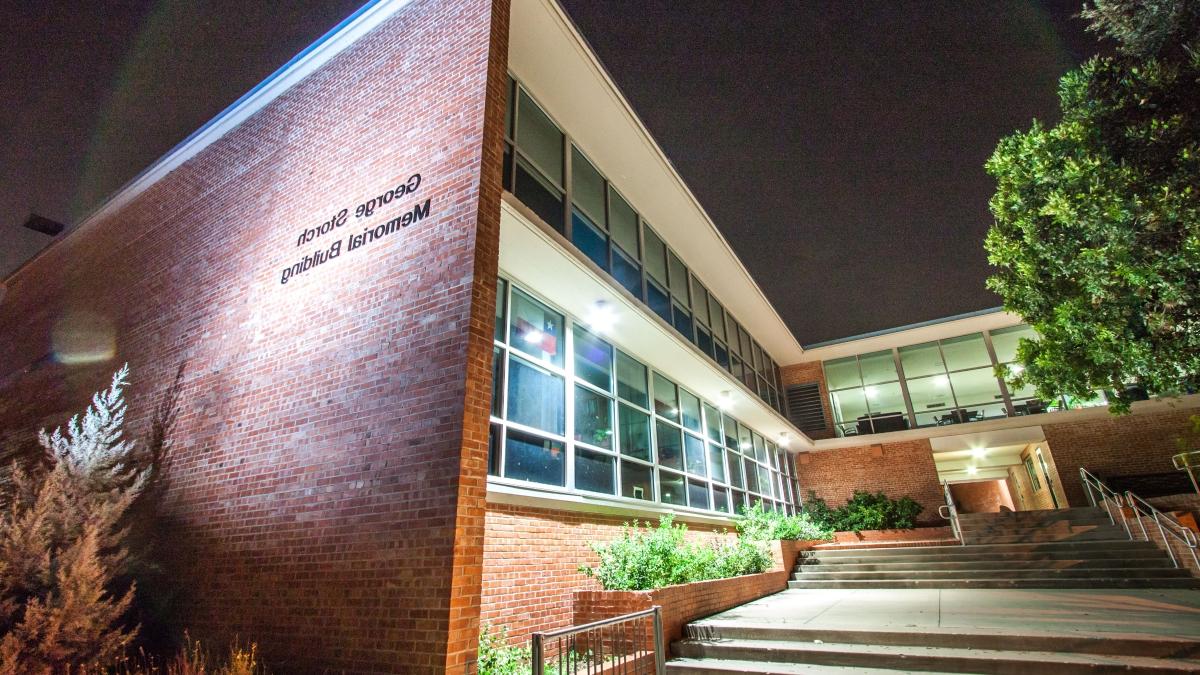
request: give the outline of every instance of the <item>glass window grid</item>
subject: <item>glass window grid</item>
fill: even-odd
[[[758,446],[774,449],[775,445],[745,425],[724,414],[713,404],[700,397],[700,431],[696,432],[682,424],[682,413],[670,418],[654,411],[655,375],[677,387],[680,395],[692,393],[652,368],[647,367],[648,407],[618,396],[616,362],[618,352],[635,361],[642,363],[606,340],[611,347],[609,390],[599,387],[577,375],[575,361],[575,330],[587,330],[575,318],[507,280],[501,279],[499,284],[503,312],[504,334],[494,339],[494,353],[503,361],[492,370],[506,379],[502,386],[494,386],[493,390],[500,400],[494,403],[490,427],[493,438],[488,442],[495,454],[489,457],[489,475],[505,479],[506,439],[509,429],[559,443],[564,447],[565,478],[563,486],[516,479],[506,479],[548,490],[600,495],[636,504],[645,501],[675,508],[680,505],[664,503],[658,493],[664,475],[682,478],[686,500],[691,493],[690,488],[702,482],[709,498],[707,505],[698,511],[735,514],[745,504],[733,502],[740,492],[750,504],[760,500],[766,508],[795,512],[795,505],[780,487],[784,479],[768,453],[756,450]],[[507,375],[511,358],[522,359],[562,378],[564,389],[564,434],[556,434],[508,420]],[[534,360],[519,350],[510,348],[511,328],[508,313],[512,292],[519,292],[564,316],[564,365]],[[575,390],[576,386],[610,401],[611,448],[575,439]],[[680,470],[659,465],[657,450],[659,422],[698,442],[704,459],[704,474],[691,469],[688,464],[686,439]],[[576,487],[575,458],[577,449],[611,458],[614,475],[614,493],[592,492]],[[619,414],[622,405],[647,416],[650,421],[650,461],[621,453]],[[650,470],[652,494],[643,499],[623,496],[621,462],[639,465]],[[771,476],[769,485],[760,480],[757,490],[747,490],[744,476],[740,486],[732,478],[728,458],[734,458],[745,467],[753,467],[757,476]],[[726,440],[744,435],[752,440],[748,453],[710,438],[709,428]],[[721,448],[722,480],[715,477],[709,445]],[[728,499],[727,511],[718,509],[717,499]],[[726,425],[733,425],[735,431],[729,432]]]
[[[655,313],[770,407],[779,412],[784,412],[778,376],[770,371],[774,363],[763,350],[756,360],[749,347],[750,337],[711,293],[705,293],[710,303],[704,312],[693,312],[692,304],[698,296],[692,285],[699,282],[668,244],[666,254],[667,279],[660,286],[667,297],[665,306]],[[564,171],[561,183],[546,176],[522,149],[517,138],[519,127],[519,106],[515,105],[518,96],[526,98],[546,115],[551,117],[510,73],[505,148],[504,187],[515,194],[516,167],[518,162],[556,190],[563,205],[561,222],[548,223],[577,247],[574,230],[574,219],[576,212],[599,231],[606,244],[607,260],[597,260],[591,253],[585,252],[620,287],[632,293],[645,305],[650,307],[647,284],[650,278],[644,260],[644,232],[651,227],[638,215],[639,252],[627,252],[614,240],[607,222],[611,212],[611,195],[618,192],[599,170],[607,193],[605,223],[596,222],[596,216],[576,207],[573,200],[572,161],[575,152],[596,168],[594,164],[564,130],[563,155]],[[638,265],[641,284],[636,294],[631,279],[621,280],[616,277],[616,265],[631,260]],[[718,329],[712,325],[714,314],[722,315],[741,331],[727,331],[725,325]],[[701,344],[702,326],[711,329],[711,347]],[[675,279],[672,272],[682,275],[682,282]],[[726,357],[731,351],[738,359]],[[708,322],[700,320],[707,313]]]
[[[1012,366],[1014,361],[999,362],[992,344],[993,334],[1019,330],[1023,325],[966,334],[934,341],[894,348],[890,350],[897,365],[898,380],[876,383],[881,385],[899,383],[905,400],[905,414],[910,426],[935,426],[929,422],[918,424],[917,415],[943,411],[953,417],[952,410],[976,411],[1003,403],[1004,415],[1009,417],[1028,414],[1025,406],[1031,401],[1040,400],[1035,396],[1015,396],[1004,379],[998,378],[1001,398],[992,403],[974,403],[960,406],[951,375],[987,369],[994,372],[996,366]],[[942,347],[942,342],[959,340],[974,335],[982,335],[987,349],[990,365],[953,369],[948,369]],[[915,411],[909,392],[908,381],[945,376],[950,393],[951,406],[933,411]],[[942,371],[910,378],[905,378],[900,351],[903,347],[917,347],[936,343]],[[1105,405],[1107,401],[1107,392],[1098,391],[1095,398],[1086,401],[1063,396],[1045,402],[1045,411],[1051,411]],[[849,429],[857,432],[857,420],[834,420],[835,430],[839,436],[846,436]],[[859,385],[830,390],[830,405],[834,415],[838,415],[837,406],[833,404],[833,394],[863,387],[861,369],[859,365]],[[854,355],[857,364],[860,358],[877,352]],[[980,421],[994,417],[981,417],[965,421]],[[822,362],[823,371],[829,362]]]
[[[839,362],[853,357],[857,374],[857,384],[830,390],[830,400],[831,412],[834,418],[834,426],[839,436],[856,435],[861,421],[866,421],[874,434],[875,425],[877,418],[874,414],[889,412],[884,410],[876,411],[872,410],[869,398],[865,396],[866,386],[880,386],[899,383],[905,395],[906,412],[901,414],[906,416],[910,414],[907,394],[904,389],[903,376],[897,368],[896,378],[865,385],[862,373],[861,357],[877,354],[879,352],[870,352],[863,354],[834,360]],[[841,410],[834,403],[833,395],[837,393],[853,391],[859,389],[864,390],[864,399],[869,417],[865,420],[840,420]],[[856,434],[846,434],[847,428],[855,430]],[[827,362],[822,362],[823,372]],[[893,357],[895,357],[895,350],[891,350]],[[888,416],[887,419],[894,419],[895,416]]]

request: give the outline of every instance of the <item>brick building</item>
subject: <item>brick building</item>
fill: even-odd
[[[1015,338],[1028,334],[1016,318],[997,311],[807,348],[796,341],[555,0],[375,0],[366,6],[153,165],[4,282],[0,303],[0,424],[7,453],[19,454],[33,431],[79,409],[122,361],[133,367],[132,430],[145,434],[165,393],[178,384],[168,514],[176,536],[165,553],[182,589],[186,626],[209,641],[252,635],[279,672],[463,672],[474,654],[480,621],[508,625],[514,637],[570,623],[570,590],[589,587],[576,568],[593,559],[588,543],[613,537],[623,522],[673,514],[701,536],[724,536],[734,510],[753,501],[792,512],[810,489],[835,505],[860,488],[914,497],[931,517],[944,499],[940,483],[995,483],[963,489],[963,503],[1038,506],[1081,502],[1077,466],[1112,475],[1169,472],[1172,438],[1197,400],[1143,402],[1126,418],[1114,419],[1095,401],[1038,402],[983,371],[1010,360]]]

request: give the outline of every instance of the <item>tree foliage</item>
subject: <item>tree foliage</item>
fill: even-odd
[[[122,581],[132,566],[126,544],[125,516],[148,482],[151,469],[140,467],[134,444],[123,439],[127,367],[116,373],[108,390],[96,394],[83,417],[73,417],[65,429],[39,435],[51,467],[31,473],[16,467],[0,519],[0,674],[66,673],[107,666],[124,653],[138,630],[124,623],[134,595],[134,584]]]
[[[1003,138],[986,166],[999,185],[990,205],[995,221],[984,243],[996,272],[987,282],[1003,299],[1006,308],[1021,315],[1042,337],[1037,341],[1023,340],[1017,352],[1025,370],[1011,379],[1017,386],[1032,384],[1043,399],[1065,394],[1086,398],[1099,388],[1117,392],[1114,411],[1128,410],[1127,384],[1134,383],[1153,393],[1165,394],[1196,387],[1200,366],[1200,38],[1200,0],[1098,0],[1084,11],[1094,31],[1120,41],[1118,56],[1095,57],[1060,79],[1061,122],[1050,128],[1035,120],[1030,130]]]

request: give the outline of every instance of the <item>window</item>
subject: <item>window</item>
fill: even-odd
[[[827,383],[829,387],[835,426],[841,435],[856,435],[901,430],[908,427],[906,405],[891,350],[877,352],[828,361],[824,364]]]
[[[512,293],[512,302],[510,325],[510,344],[515,348],[533,357],[550,363],[557,366],[563,366],[563,358],[561,340],[563,333],[563,316],[549,309],[544,305],[534,300],[521,291],[514,289]]]

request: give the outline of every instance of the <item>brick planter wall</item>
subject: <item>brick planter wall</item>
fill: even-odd
[[[580,590],[572,593],[573,626],[652,608],[655,604],[662,608],[664,639],[667,645],[682,638],[684,626],[688,623],[784,590],[799,555],[820,542],[804,541],[775,541],[769,543],[775,563],[771,571],[759,574],[683,584],[647,591],[624,591]]]

